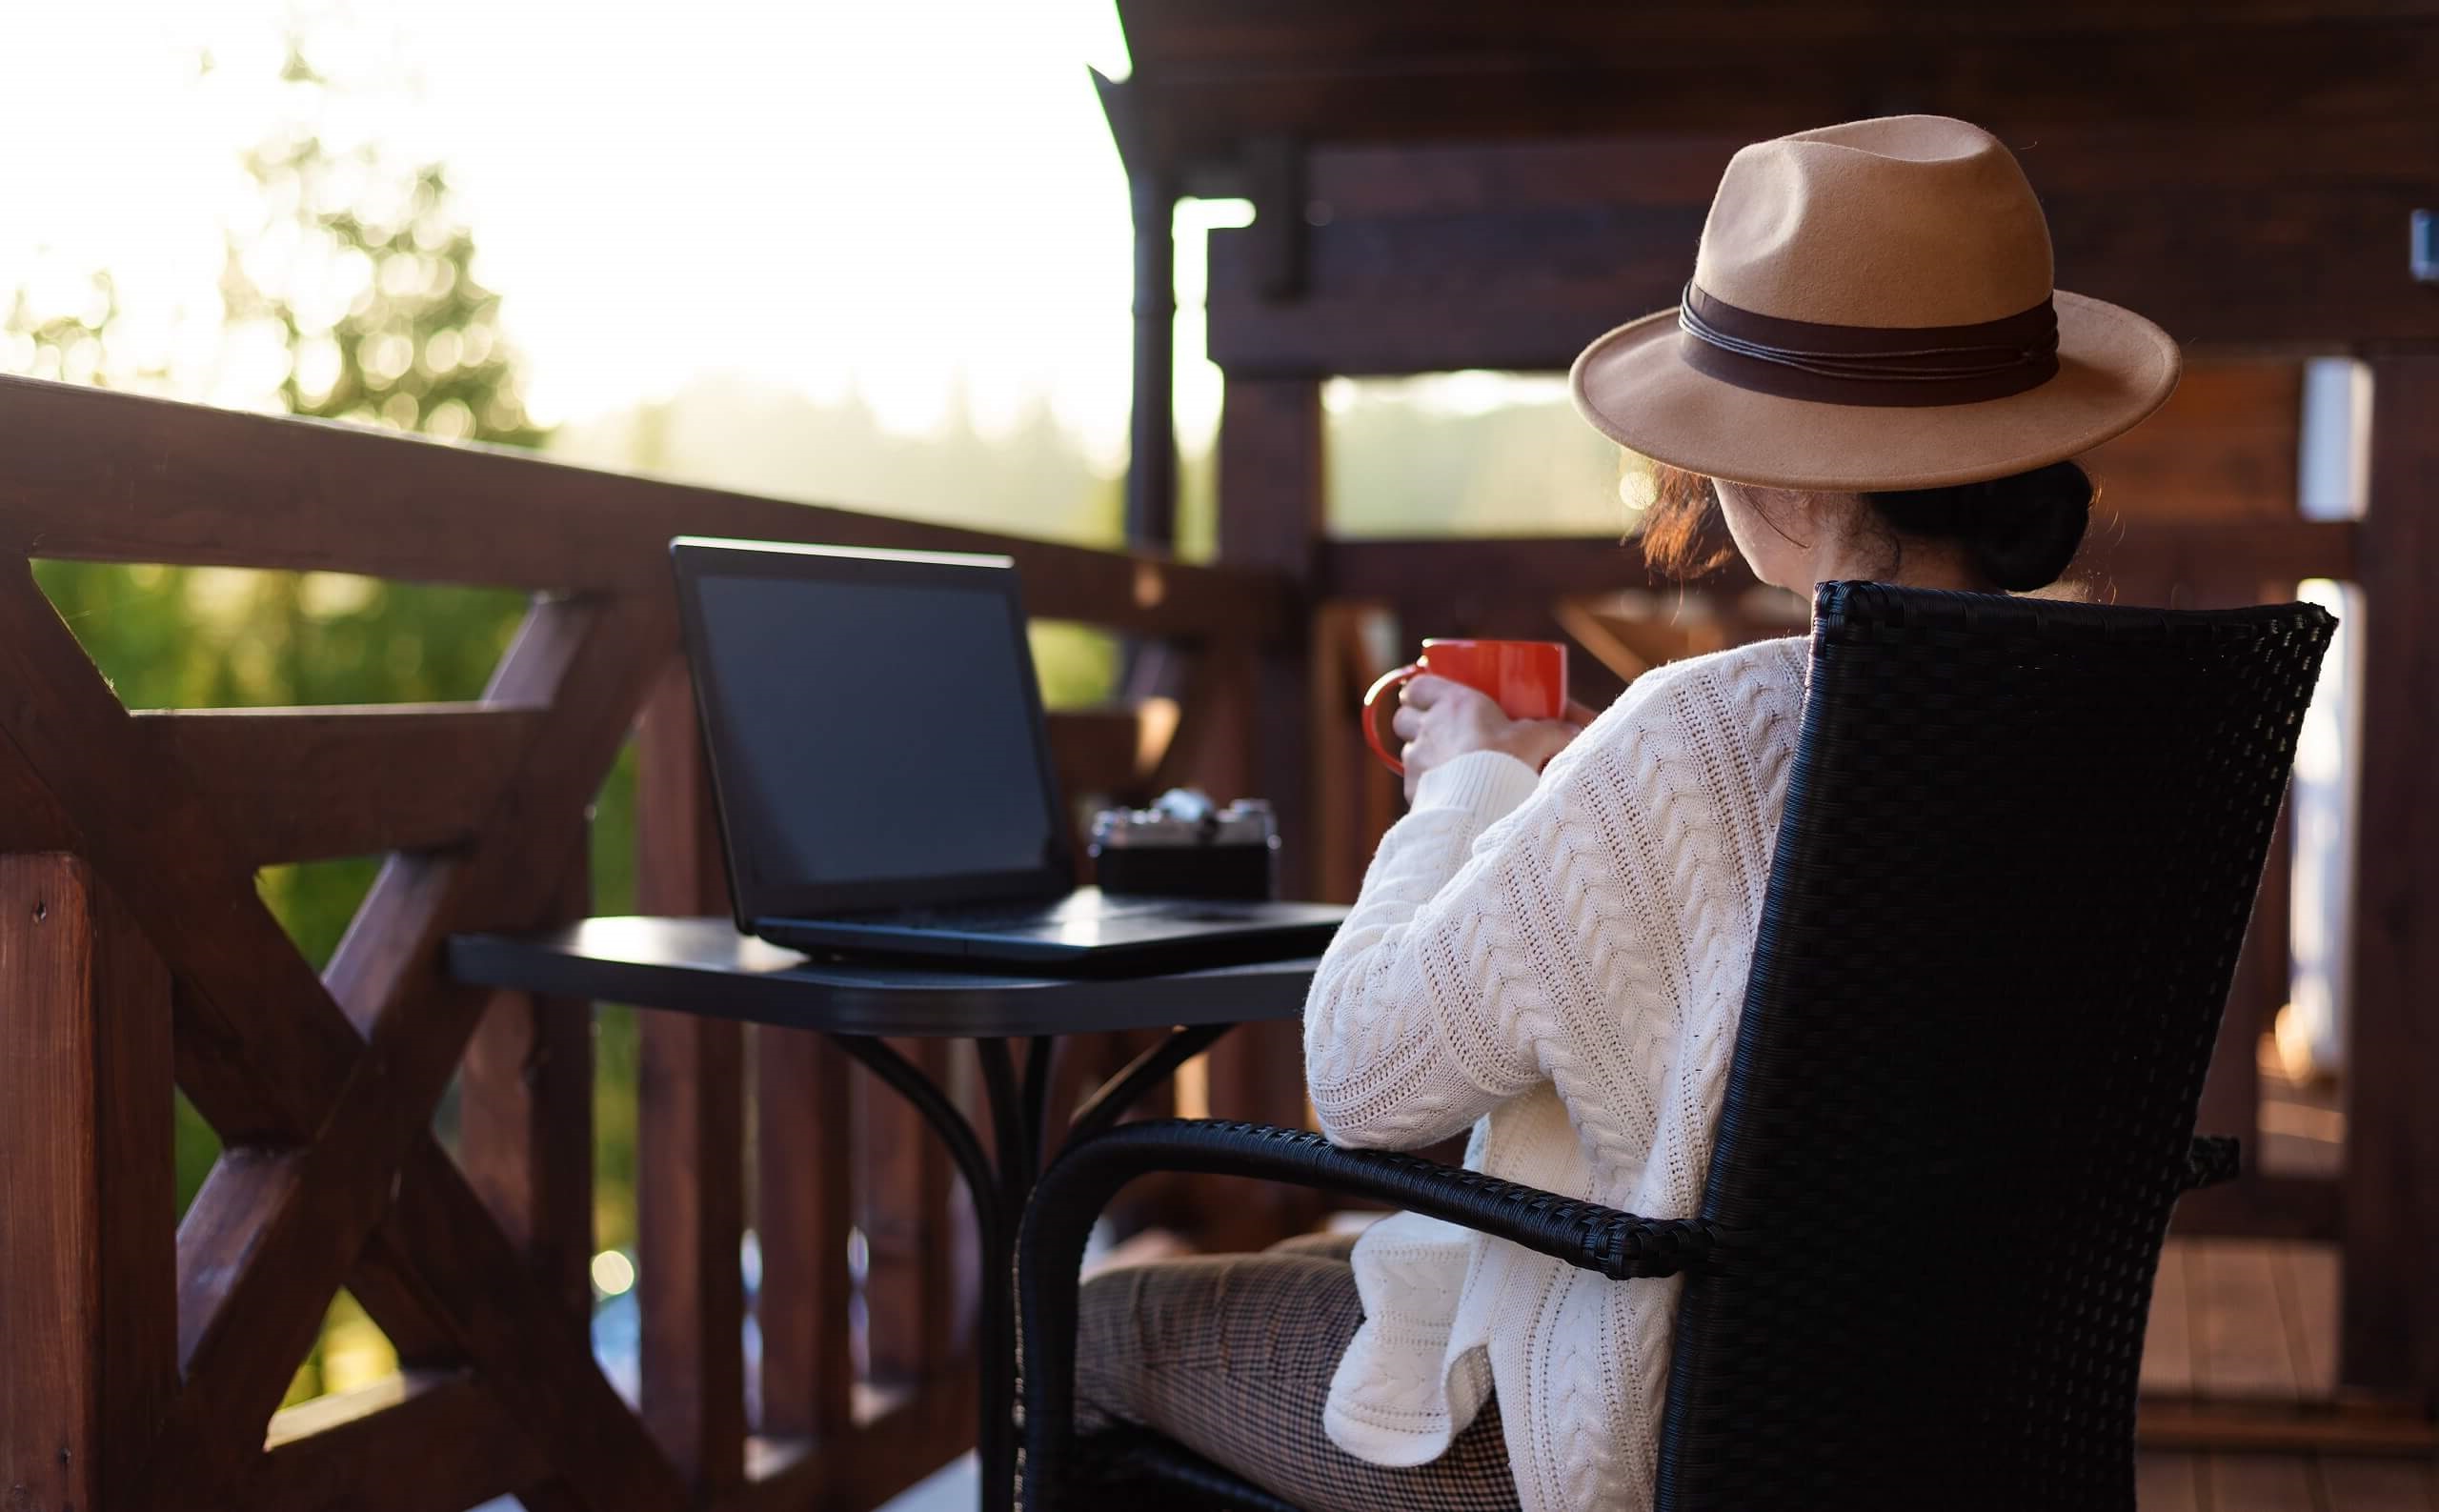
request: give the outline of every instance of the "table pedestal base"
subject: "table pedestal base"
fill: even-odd
[[[990,1149],[943,1089],[879,1038],[833,1033],[832,1039],[909,1102],[942,1139],[966,1183],[976,1214],[984,1286],[978,1308],[977,1451],[981,1472],[981,1512],[1008,1512],[1015,1506],[1018,1478],[1014,1255],[1023,1210],[1046,1157],[1054,1036],[1031,1038],[1020,1084],[1008,1039],[976,1038],[993,1134]],[[1207,1048],[1232,1026],[1214,1024],[1176,1029],[1101,1086],[1069,1122],[1066,1140],[1084,1139],[1106,1128],[1186,1060]]]

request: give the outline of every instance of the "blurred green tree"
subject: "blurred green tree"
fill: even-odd
[[[447,438],[537,448],[548,436],[525,413],[515,356],[503,339],[498,295],[475,281],[474,235],[452,212],[446,171],[438,163],[394,169],[375,144],[334,152],[303,122],[283,129],[246,154],[245,166],[259,189],[260,221],[229,233],[220,288],[227,324],[271,326],[289,358],[276,393],[281,408],[299,416],[378,424]],[[294,90],[315,99],[331,88],[293,42],[281,77]]]

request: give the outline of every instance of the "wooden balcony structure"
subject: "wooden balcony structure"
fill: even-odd
[[[971,1400],[941,1232],[957,1219],[945,1161],[907,1116],[814,1040],[646,1014],[639,1111],[641,1392],[631,1408],[591,1356],[591,1005],[465,991],[438,970],[450,932],[542,926],[586,911],[587,810],[623,740],[640,740],[643,906],[711,913],[724,906],[669,600],[664,542],[687,533],[1012,554],[1035,612],[1164,646],[1176,722],[1133,706],[1059,716],[1053,733],[1069,791],[1131,796],[1179,776],[1280,803],[1297,890],[1343,897],[1395,798],[1350,739],[1372,619],[1417,633],[1562,634],[1590,598],[1644,576],[1614,541],[1334,540],[1323,489],[1324,378],[1476,367],[1556,369],[1604,325],[1672,300],[1718,169],[1744,139],[1898,108],[1976,116],[2017,142],[2057,225],[2062,282],[2158,314],[2202,359],[2172,410],[2095,463],[2123,521],[2096,534],[2086,574],[2129,601],[2235,602],[2328,576],[2362,589],[2361,826],[2343,1169],[2309,1177],[2262,1170],[2183,1215],[2187,1230],[2335,1245],[2338,1319],[2328,1401],[2294,1421],[2389,1424],[2409,1445],[2439,1392],[2439,294],[2406,272],[2406,214],[2439,197],[2439,4],[2168,6],[2097,0],[1933,12],[1893,4],[1484,8],[1456,0],[1122,0],[1138,71],[1107,96],[1151,227],[1178,192],[1244,192],[1259,219],[1213,237],[1209,346],[1227,374],[1217,560],[1188,565],[1163,553],[1160,490],[1139,495],[1137,550],[1099,552],[743,496],[458,447],[0,379],[0,1485],[11,1508],[461,1508],[508,1493],[539,1509],[871,1507],[964,1447]],[[327,571],[531,591],[528,621],[480,700],[404,709],[126,710],[33,583],[30,556]],[[2369,370],[2368,499],[2360,518],[2304,520],[2292,485],[2300,357],[2354,355]],[[390,853],[337,957],[315,974],[263,908],[252,874],[267,863]],[[2255,1041],[2286,989],[2285,932],[2261,927],[2241,978],[2205,1117],[2219,1131],[2256,1127]],[[399,1348],[393,1381],[281,1412],[282,1393],[342,1285]],[[1292,1033],[1223,1040],[1206,1079],[1215,1113],[1295,1122],[1303,1111]],[[171,1199],[171,1087],[213,1123],[227,1150],[182,1223]],[[2219,1410],[2198,1370],[2159,1380],[2186,1449],[2237,1442],[2251,1404]],[[1208,1241],[1256,1241],[1309,1216],[1289,1197],[1231,1191]],[[749,1380],[739,1254],[750,1207],[761,1254],[760,1356]],[[876,1358],[859,1369],[845,1322],[853,1296],[872,1313]],[[1580,662],[1587,688],[1633,668],[1623,641]],[[444,1149],[431,1117],[455,1077],[460,1145]],[[1758,627],[1714,584],[1727,635]],[[869,1240],[869,1273],[850,1273],[849,1230]]]
[[[1435,633],[1575,637],[1585,686],[1652,655],[1600,635],[1584,601],[1641,575],[1607,540],[1334,540],[1322,468],[1325,380],[1478,369],[1562,372],[1599,331],[1677,300],[1718,177],[1737,147],[1757,138],[1866,115],[1933,111],[1980,121],[2014,146],[2051,219],[2060,284],[2150,313],[2187,345],[2189,376],[2166,412],[2091,458],[2104,504],[2077,579],[2123,601],[2208,606],[2289,596],[2300,579],[2331,578],[2361,590],[2360,788],[2342,1167],[2299,1175],[2249,1163],[2243,1180],[2181,1208],[2186,1232],[2321,1240],[2341,1247],[2337,1384],[2429,1414],[2439,1393],[2439,1077],[2438,667],[2428,620],[2439,578],[2439,284],[2416,280],[2407,234],[2415,212],[2439,208],[2439,5],[2233,6],[2197,12],[2138,0],[1946,8],[1862,0],[1483,7],[1458,0],[1353,0],[1325,9],[1228,0],[1121,0],[1135,71],[1102,92],[1136,190],[1139,238],[1166,237],[1165,205],[1179,193],[1247,197],[1253,223],[1210,235],[1206,346],[1225,374],[1219,497],[1222,554],[1282,570],[1320,608],[1309,692],[1277,668],[1271,710],[1346,708],[1363,640],[1339,633],[1364,612],[1388,616],[1401,641]],[[2254,1047],[2288,993],[2285,839],[2273,857],[2203,1117],[2263,1146]],[[2368,375],[2365,495],[2346,517],[2305,518],[2298,495],[2302,361],[2351,356]],[[1345,893],[1393,804],[1325,715],[1314,731],[1272,730],[1281,753],[1308,749],[1317,883]],[[1740,615],[1740,584],[1722,581],[1682,651],[1783,630]],[[1160,408],[1159,373],[1139,367],[1138,410]],[[1149,497],[1134,515],[1149,529],[1165,516]]]

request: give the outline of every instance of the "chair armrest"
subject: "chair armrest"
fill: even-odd
[[[1082,1240],[1111,1197],[1127,1181],[1156,1171],[1229,1175],[1340,1192],[1436,1217],[1615,1279],[1668,1276],[1702,1263],[1717,1241],[1716,1230],[1701,1220],[1652,1220],[1401,1153],[1338,1147],[1315,1133],[1247,1122],[1171,1119],[1129,1123],[1068,1147],[1040,1179],[1029,1203],[1020,1239],[1020,1254],[1072,1233],[1080,1258]]]
[[[1025,1503],[1029,1509],[1058,1506],[1053,1488],[1064,1483],[1074,1413],[1074,1356],[1081,1259],[1089,1232],[1107,1202],[1127,1181],[1155,1170],[1240,1176],[1362,1196],[1472,1229],[1614,1279],[1668,1276],[1703,1265],[1719,1242],[1717,1228],[1702,1220],[1652,1220],[1399,1153],[1342,1149],[1309,1132],[1234,1121],[1168,1119],[1128,1123],[1069,1145],[1038,1181],[1022,1220],[1017,1257],[1024,1393]]]
[[[2181,1173],[2182,1190],[2191,1191],[2234,1180],[2242,1173],[2241,1139],[2230,1136],[2194,1136],[2190,1142],[2185,1170]]]

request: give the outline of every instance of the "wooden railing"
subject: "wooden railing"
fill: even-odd
[[[553,465],[531,458],[37,383],[0,379],[0,1481],[10,1507],[456,1508],[513,1492],[533,1507],[868,1506],[957,1454],[970,1439],[971,1396],[949,1240],[959,1220],[946,1162],[912,1118],[813,1038],[642,1014],[638,1145],[640,1400],[631,1411],[593,1358],[592,1005],[456,986],[438,964],[452,932],[540,926],[589,911],[587,810],[629,734],[640,728],[639,895],[651,911],[719,913],[726,901],[675,633],[665,545],[677,533],[1008,554],[1019,562],[1031,611],[1175,646],[1198,687],[1301,637],[1301,615],[1282,576],[953,530]],[[34,583],[30,556],[312,570],[534,590],[528,616],[479,701],[438,706],[129,712]],[[1159,778],[1254,772],[1237,701],[1191,696],[1172,739],[1123,708],[1054,716],[1054,743],[1069,791],[1131,796]],[[376,852],[390,854],[335,957],[316,975],[256,895],[258,866]],[[277,1410],[336,1290],[348,1287],[397,1348],[402,1374],[371,1387]],[[214,1126],[226,1148],[185,1217],[174,1221],[172,1085]],[[741,1264],[750,1169],[760,1262],[758,1375],[748,1393]],[[869,1243],[870,1371],[850,1358],[850,1228]],[[433,1113],[457,1078],[458,1153],[434,1137]]]

